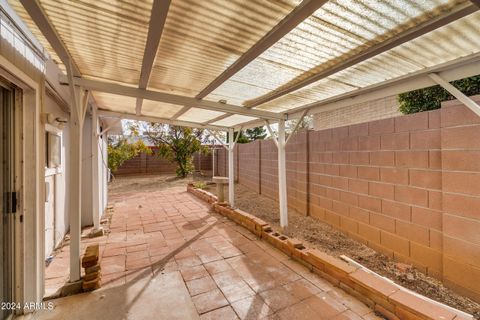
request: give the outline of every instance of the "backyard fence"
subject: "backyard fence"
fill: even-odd
[[[445,284],[468,296],[480,299],[480,118],[455,100],[443,104],[442,109],[320,131],[302,131],[294,135],[286,147],[288,201],[289,207],[303,214],[317,218],[342,230],[350,236],[399,261],[410,263],[432,276],[443,279]],[[235,179],[241,184],[270,198],[278,199],[277,150],[271,139],[244,144],[237,144],[235,151]],[[227,155],[225,150],[217,150],[215,170],[216,175],[227,176]]]
[[[131,159],[124,162],[113,174],[117,176],[127,175],[156,174],[174,174],[177,166],[176,163],[167,160],[156,155],[157,147],[149,147],[153,152],[149,155],[142,153]],[[212,168],[212,153],[206,154],[195,153],[193,161],[196,171],[211,172]]]

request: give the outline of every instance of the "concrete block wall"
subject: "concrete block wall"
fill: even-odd
[[[173,174],[176,170],[176,163],[173,163],[156,155],[156,147],[150,147],[153,152],[149,155],[142,153],[131,159],[124,162],[113,174],[117,176],[125,175],[148,174]],[[211,154],[203,155],[195,154],[193,162],[196,170],[210,171],[212,168],[212,161]]]
[[[289,208],[322,220],[343,231],[352,237],[396,260],[412,264],[426,273],[443,280],[447,285],[480,302],[480,192],[480,118],[455,100],[443,104],[443,109],[317,131],[302,131],[292,137],[287,146],[287,187]],[[257,192],[276,200],[278,196],[277,149],[271,140],[265,140],[239,146],[234,157],[239,160],[235,170],[240,183]],[[221,172],[227,168],[227,152],[219,151],[217,165]],[[480,101],[480,97],[473,97],[475,101]]]
[[[441,155],[442,173],[442,193],[443,259],[443,280],[451,286],[467,295],[475,297],[479,300],[480,294],[480,138],[480,118],[467,108],[453,101],[445,104],[441,114],[441,140],[442,150]],[[479,98],[475,101],[480,102]]]

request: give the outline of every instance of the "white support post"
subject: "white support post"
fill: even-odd
[[[230,128],[228,132],[229,141],[228,152],[228,162],[229,194],[229,203],[231,207],[234,207],[234,144],[235,146],[234,139],[234,129]]]
[[[447,81],[435,73],[431,73],[430,72],[429,77],[446,90],[466,106],[479,116],[480,116],[480,105],[464,94],[451,84]]]
[[[215,175],[215,150],[216,150],[214,146],[212,146],[212,177],[216,176]]]
[[[70,231],[70,282],[75,282],[79,280],[81,276],[80,269],[80,250],[81,228],[81,206],[82,156],[83,110],[81,103],[81,89],[72,85],[71,92],[72,100],[70,118],[70,164],[69,168],[70,172],[69,195]]]
[[[100,180],[99,173],[99,158],[98,151],[99,147],[98,142],[98,119],[97,108],[94,104],[92,107],[92,129],[91,133],[92,169],[92,212],[94,228],[91,234],[95,234],[101,232],[100,221],[100,208],[99,185]]]
[[[279,197],[280,219],[280,224],[282,228],[286,227],[288,224],[288,215],[287,196],[286,173],[286,161],[285,148],[286,144],[285,135],[285,120],[280,120],[278,123],[278,136],[277,140],[278,154],[278,166],[279,188]]]

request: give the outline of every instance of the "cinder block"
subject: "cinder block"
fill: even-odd
[[[357,207],[350,207],[350,209],[349,216],[353,219],[359,222],[362,222],[368,224],[369,222],[369,213],[367,210]]]
[[[396,224],[396,234],[403,238],[405,238],[417,243],[422,244],[425,246],[429,246],[429,231],[427,228],[411,223],[405,222],[397,219]]]
[[[444,170],[461,171],[480,171],[480,151],[476,150],[443,150],[442,153],[442,165]]]
[[[419,207],[412,207],[412,223],[423,226],[429,228],[438,230],[442,230],[442,212],[430,209]]]
[[[364,209],[376,212],[381,212],[381,200],[378,198],[371,197],[369,196],[359,195],[359,207],[363,208]]]
[[[380,168],[380,180],[384,182],[390,183],[397,184],[407,185],[409,181],[408,169],[402,168]]]
[[[369,195],[376,197],[378,197],[384,199],[389,199],[393,200],[394,198],[394,186],[393,184],[389,184],[377,182],[369,182]]]
[[[471,243],[480,245],[480,220],[467,218],[453,215],[445,213],[443,216],[443,228],[444,234],[454,238],[462,239]]]
[[[349,179],[348,184],[348,190],[354,193],[364,194],[368,194],[368,181],[363,180]]]
[[[359,141],[358,148],[359,151],[367,151],[380,150],[380,137],[381,136],[378,135],[374,136],[369,136],[359,137],[358,140]]]
[[[408,239],[406,239],[392,233],[384,231],[381,231],[381,244],[386,247],[392,250],[396,253],[398,253],[404,256],[409,256],[410,254],[410,247]]]
[[[395,156],[396,160],[395,162],[396,166],[400,167],[417,168],[429,168],[429,151],[396,151]]]
[[[377,181],[380,179],[380,169],[377,167],[371,167],[359,166],[358,169],[358,177],[361,179]]]
[[[424,130],[428,128],[428,112],[420,112],[414,114],[402,116],[394,118],[395,120],[395,131],[398,132],[413,131],[420,130]]]
[[[376,166],[394,166],[395,162],[395,152],[393,151],[373,151],[375,152],[370,152],[370,164]]]
[[[442,149],[480,149],[480,139],[472,139],[472,137],[476,137],[480,136],[480,125],[473,125],[471,126],[463,126],[447,128],[442,128]]]
[[[384,150],[405,150],[409,149],[410,145],[410,143],[409,132],[401,132],[403,133],[398,133],[382,135],[381,138],[381,149]]]
[[[427,190],[413,187],[395,185],[395,200],[400,202],[417,205],[419,206],[428,207],[428,194]]]
[[[369,241],[374,241],[372,242],[380,243],[380,230],[377,228],[363,223],[359,223],[358,228],[358,234]]]
[[[413,132],[410,133],[410,149],[415,150],[420,150],[441,149],[441,131],[437,129],[438,130],[428,130]]]
[[[480,173],[464,172],[457,172],[443,171],[443,191],[446,192],[459,193],[473,195],[480,195]]]
[[[389,119],[385,119],[373,121],[369,122],[369,135],[381,134],[394,132],[394,127],[395,129],[394,122],[394,118],[387,118]]]
[[[408,204],[392,201],[382,199],[382,213],[393,218],[402,220],[407,221],[411,221],[411,208]]]
[[[370,162],[370,157],[369,159],[370,153],[368,152],[350,152],[349,155],[349,163],[353,165],[368,165]]]
[[[370,215],[370,225],[371,225],[378,228],[382,230],[385,230],[394,233],[395,231],[395,220],[392,218],[384,215],[371,212]]]

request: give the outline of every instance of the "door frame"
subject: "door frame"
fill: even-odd
[[[44,75],[28,75],[0,54],[0,76],[14,85],[20,94],[16,94],[15,102],[16,114],[16,147],[16,158],[19,162],[16,166],[16,187],[18,194],[17,220],[15,218],[15,295],[14,300],[24,306],[26,302],[42,303],[44,288],[44,238],[43,208],[44,188],[41,183],[44,179],[42,136],[42,128],[40,118],[40,113],[44,99],[44,92],[45,80]],[[24,310],[17,310],[16,314],[20,314],[35,311],[30,309]]]

